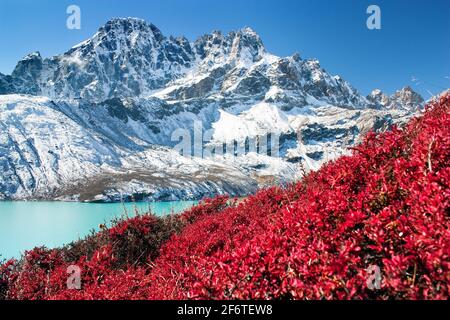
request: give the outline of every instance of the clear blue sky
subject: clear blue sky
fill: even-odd
[[[45,57],[65,52],[69,48],[94,34],[99,27],[112,17],[140,17],[158,26],[165,35],[184,35],[191,40],[214,29],[226,32],[249,25],[259,33],[268,50],[275,54],[284,56],[299,52],[303,58],[318,58],[325,69],[333,74],[339,74],[365,95],[374,88],[379,88],[388,93],[408,84],[428,98],[428,90],[434,93],[450,87],[450,0],[301,0],[150,0],[146,1],[140,0],[0,0],[0,72],[10,74],[18,60],[31,51],[39,51]],[[381,6],[382,20],[382,30],[371,30],[366,29],[366,9],[371,3]],[[67,30],[66,25],[66,7],[71,4],[80,5],[82,17],[81,30]],[[412,82],[410,76],[414,76],[420,81]]]

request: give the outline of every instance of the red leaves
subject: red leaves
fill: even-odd
[[[340,158],[311,173],[298,183],[283,189],[276,187],[261,191],[237,205],[224,196],[211,199],[179,216],[163,219],[150,216],[142,216],[119,222],[115,227],[94,236],[87,256],[66,255],[72,251],[35,249],[27,254],[21,263],[12,261],[0,266],[0,298],[27,299],[297,299],[448,299],[450,288],[450,140],[450,95],[430,105],[422,117],[412,119],[406,127],[381,134],[369,133],[362,144],[354,149],[353,155]],[[68,257],[78,256],[76,263],[82,270],[82,290],[66,290]],[[368,288],[366,271],[372,265],[381,269],[381,288],[373,291]]]
[[[157,221],[156,217],[149,215],[145,215],[143,216],[139,216],[126,220],[121,221],[116,225],[113,228],[109,229],[109,234],[112,239],[115,239],[125,235],[125,234],[133,231],[141,234],[145,235],[151,232],[152,227]]]
[[[445,97],[421,118],[415,119],[403,130],[395,128],[390,132],[378,135],[371,133],[351,157],[343,157],[304,178],[299,185],[280,191],[274,189],[263,191],[236,208],[232,208],[206,219],[202,219],[169,243],[165,254],[158,259],[156,273],[164,274],[163,279],[171,276],[163,271],[170,269],[165,259],[169,256],[182,257],[183,267],[177,275],[177,281],[173,289],[180,298],[311,298],[343,299],[356,298],[440,298],[448,296],[449,272],[449,178],[449,140],[450,132],[449,97]],[[382,290],[370,291],[366,286],[364,272],[369,265],[378,265],[383,273]],[[243,213],[251,220],[240,230],[232,223]],[[217,243],[222,241],[217,250],[205,250],[210,242]],[[165,285],[156,279],[152,284],[151,290]],[[157,298],[172,298],[164,293]],[[430,160],[433,167],[429,171]]]

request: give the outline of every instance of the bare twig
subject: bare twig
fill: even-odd
[[[430,143],[428,149],[428,168],[429,172],[432,172],[431,153],[432,154],[431,150],[435,141],[434,136]]]

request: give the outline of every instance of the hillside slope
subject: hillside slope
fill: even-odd
[[[146,215],[118,222],[115,226],[62,249],[50,250],[38,248],[26,253],[21,262],[9,261],[0,268],[0,296],[7,299],[335,299],[449,299],[450,284],[450,93],[430,104],[423,115],[413,119],[402,129],[395,128],[382,134],[369,133],[362,144],[354,148],[352,155],[342,157],[305,176],[300,182],[284,188],[274,187],[261,191],[239,204],[221,197],[208,201],[180,215],[162,218]],[[81,268],[82,290],[66,289],[67,267],[73,263]],[[377,266],[381,272],[381,287],[372,291],[368,286],[368,269]]]

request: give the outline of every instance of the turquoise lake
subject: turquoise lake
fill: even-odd
[[[89,234],[91,230],[98,230],[100,224],[109,224],[113,218],[125,216],[125,211],[130,218],[135,215],[136,210],[140,213],[148,212],[150,208],[155,215],[163,215],[180,212],[196,204],[194,201],[157,202],[147,203],[123,203],[100,204],[68,202],[23,202],[19,201],[5,202],[0,202],[0,259],[18,258],[25,251],[41,245],[50,248],[58,247],[84,237]]]

